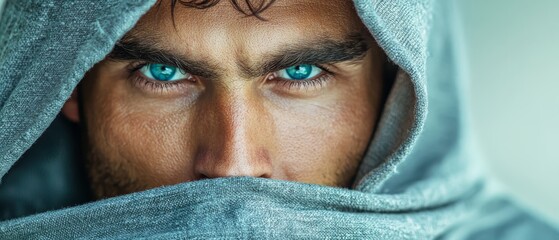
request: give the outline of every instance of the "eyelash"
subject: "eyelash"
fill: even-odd
[[[164,82],[154,81],[143,76],[138,71],[143,67],[151,63],[145,62],[133,62],[128,66],[129,75],[135,85],[135,86],[155,92],[159,93],[163,93],[167,91],[179,90],[185,85],[185,81]],[[320,88],[333,77],[334,73],[327,67],[323,65],[314,64],[323,71],[317,76],[311,79],[305,80],[291,80],[278,77],[275,72],[270,74],[266,77],[266,81],[273,81],[289,90],[296,88],[300,90],[312,88]],[[192,79],[193,83],[196,79]],[[193,75],[192,78],[196,78]]]
[[[333,72],[326,67],[319,65],[315,65],[323,71],[322,73],[311,79],[305,80],[291,80],[285,79],[278,77],[276,73],[272,73],[267,79],[267,81],[274,81],[283,87],[286,87],[289,91],[293,88],[297,88],[297,90],[306,90],[310,88],[317,88],[323,87],[325,83],[330,80],[333,76]]]
[[[146,62],[133,62],[128,66],[129,77],[134,85],[142,89],[146,89],[149,91],[158,93],[162,94],[169,91],[181,90],[185,85],[185,81],[162,82],[158,81],[151,80],[144,76],[139,71],[140,69],[150,63]]]

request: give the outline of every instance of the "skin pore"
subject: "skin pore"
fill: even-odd
[[[177,6],[172,19],[168,1],[163,1],[159,7],[153,7],[116,45],[113,51],[86,74],[79,87],[63,107],[62,112],[67,118],[81,125],[84,151],[92,187],[97,198],[110,197],[166,185],[209,178],[244,176],[269,178],[349,188],[370,140],[382,103],[382,73],[385,57],[355,13],[352,1],[328,0],[278,0],[259,15],[266,20],[243,15],[226,0],[206,9],[200,9]]]

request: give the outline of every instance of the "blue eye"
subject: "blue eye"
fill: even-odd
[[[306,64],[300,64],[302,65],[297,65],[286,68],[279,71],[277,73],[279,77],[290,80],[307,80],[316,76],[322,72],[322,69],[314,65]]]
[[[176,67],[163,64],[147,64],[138,70],[147,77],[153,80],[160,81],[175,81],[185,79],[190,77],[190,75],[186,73],[182,70]]]

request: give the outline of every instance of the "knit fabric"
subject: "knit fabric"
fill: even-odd
[[[485,177],[470,129],[463,93],[467,87],[463,73],[459,26],[456,22],[452,1],[418,0],[354,0],[357,12],[379,45],[399,70],[383,111],[379,123],[352,189],[344,189],[276,180],[244,177],[209,179],[153,189],[76,206],[65,204],[65,209],[56,209],[0,222],[0,239],[51,238],[126,238],[151,237],[155,238],[304,239],[490,239],[559,238],[557,230],[518,208]],[[87,70],[105,57],[115,44],[153,4],[154,0],[100,1],[8,0],[0,20],[0,140],[0,175],[4,181],[11,173],[15,162],[39,149],[57,149],[56,141],[36,142],[41,135],[53,130],[59,111]],[[14,210],[0,206],[2,213]],[[9,183],[2,181],[0,188],[7,188]]]

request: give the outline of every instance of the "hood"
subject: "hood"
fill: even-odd
[[[419,239],[432,238],[446,233],[473,215],[472,209],[477,209],[490,199],[472,138],[464,105],[464,78],[459,35],[452,1],[419,0],[401,1],[354,0],[357,12],[379,45],[398,69],[377,127],[352,189],[344,189],[275,180],[241,177],[205,180],[174,185],[83,204],[89,198],[80,179],[79,165],[68,160],[75,154],[70,126],[57,116],[62,106],[87,70],[106,56],[115,44],[156,1],[151,0],[111,1],[7,1],[0,22],[0,174],[0,199],[5,207],[6,218],[42,211],[47,212],[0,222],[0,233],[9,238],[53,237],[60,238],[126,238],[152,236],[166,238],[362,238]],[[26,184],[36,188],[27,192]]]

